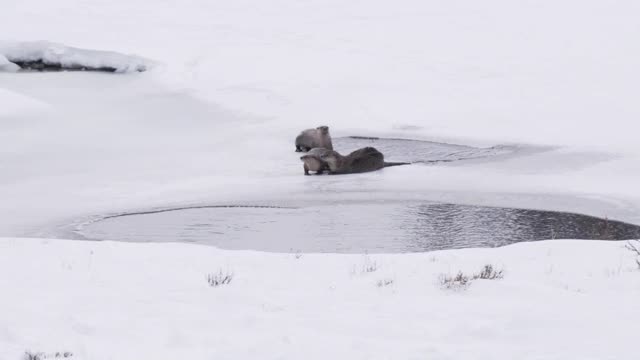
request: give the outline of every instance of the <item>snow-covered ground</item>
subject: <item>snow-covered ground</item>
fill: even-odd
[[[637,358],[640,282],[640,274],[630,254],[618,243],[561,241],[517,244],[503,248],[443,251],[421,254],[389,255],[354,255],[274,254],[240,251],[222,251],[215,248],[177,244],[143,244],[26,239],[0,240],[0,273],[0,285],[5,290],[0,300],[0,359],[21,359],[23,352],[73,352],[73,359],[362,359],[538,359],[631,360]],[[440,286],[440,275],[474,274],[490,263],[505,272],[502,280],[474,280],[466,290],[450,290]],[[206,278],[221,273],[233,275],[231,283],[212,288]]]
[[[45,40],[78,48],[132,54],[158,62],[150,72],[130,74],[0,72],[0,229],[1,263],[0,360],[19,358],[23,351],[71,351],[79,358],[260,358],[635,359],[634,338],[640,316],[637,305],[639,278],[629,253],[618,243],[547,242],[487,250],[470,250],[411,255],[375,255],[382,267],[372,274],[352,275],[349,270],[362,264],[363,256],[309,255],[301,256],[226,251],[180,244],[132,244],[30,240],[15,237],[60,235],[57,228],[104,213],[195,203],[253,203],[419,199],[474,204],[568,210],[640,223],[640,143],[638,137],[639,104],[635,95],[640,78],[639,3],[635,1],[419,1],[292,1],[165,1],[39,0],[13,3],[0,11],[2,43]],[[292,141],[299,130],[323,124],[329,125],[334,136],[359,134],[413,138],[483,146],[510,143],[552,146],[554,150],[522,154],[499,161],[483,161],[447,166],[408,166],[348,177],[304,177]],[[436,286],[439,273],[476,269],[488,261],[506,267],[503,281],[480,281],[464,292],[449,293]],[[231,285],[209,289],[204,276],[223,267],[236,273]],[[394,285],[378,288],[376,281],[392,277]],[[1,55],[0,67],[11,71],[6,54]]]

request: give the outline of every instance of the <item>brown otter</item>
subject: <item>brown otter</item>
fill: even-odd
[[[296,148],[296,152],[306,152],[314,148],[324,148],[329,150],[333,150],[333,148],[328,126],[320,126],[315,129],[308,129],[303,131],[296,137],[295,144]]]
[[[365,147],[352,152],[348,156],[343,156],[335,151],[329,151],[321,155],[320,158],[326,162],[330,169],[329,174],[344,174],[368,172],[378,170],[384,167],[410,164],[403,162],[385,162],[383,154],[373,147]]]
[[[321,156],[326,154],[332,151],[324,148],[323,148],[313,148],[306,154],[300,157],[304,164],[303,166],[305,175],[309,175],[309,171],[314,171],[318,175],[322,174],[325,170],[329,172],[329,168],[328,163],[321,159]]]

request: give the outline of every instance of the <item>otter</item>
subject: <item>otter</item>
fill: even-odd
[[[330,152],[330,150],[323,148],[312,148],[307,154],[300,157],[304,164],[303,166],[305,175],[309,175],[309,171],[314,171],[318,175],[322,174],[325,171],[329,171],[329,167],[326,161],[322,160],[320,157]]]
[[[324,148],[329,150],[333,150],[333,148],[328,126],[320,126],[315,129],[308,129],[303,131],[296,137],[295,144],[296,148],[296,152],[307,152],[314,148]]]
[[[373,147],[366,147],[354,151],[347,156],[343,156],[335,151],[328,151],[320,156],[321,160],[325,161],[328,165],[330,170],[328,174],[345,174],[375,171],[385,167],[411,164],[404,162],[385,162],[383,154]]]

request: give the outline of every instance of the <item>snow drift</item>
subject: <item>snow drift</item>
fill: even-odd
[[[19,69],[19,66],[9,61],[4,55],[0,54],[0,71],[15,71]]]
[[[45,41],[35,42],[0,43],[0,70],[14,71],[20,68],[39,70],[84,70],[114,72],[122,73],[127,72],[144,72],[150,67],[150,61],[134,55],[127,55],[109,51],[91,50],[76,48]]]

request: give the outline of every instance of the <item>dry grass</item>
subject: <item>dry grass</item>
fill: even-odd
[[[394,280],[389,278],[385,278],[385,279],[378,280],[376,284],[378,288],[379,287],[385,287],[393,284],[394,282]]]
[[[480,272],[469,275],[460,271],[454,276],[444,274],[440,276],[440,285],[444,288],[450,290],[463,290],[467,288],[471,285],[472,281],[480,279],[485,280],[493,280],[502,279],[504,276],[504,270],[497,270],[492,264],[487,264],[482,268]]]
[[[640,240],[636,240],[632,241],[628,241],[625,245],[625,248],[630,251],[634,253],[636,255],[636,259],[635,260],[639,270],[640,270]]]
[[[208,284],[212,287],[216,287],[229,284],[232,281],[233,277],[233,273],[229,272],[224,272],[221,270],[219,270],[218,273],[212,273],[207,275],[207,280]]]
[[[73,353],[69,352],[63,352],[47,353],[41,352],[25,351],[24,360],[34,360],[57,359],[62,359],[69,358],[73,357]]]

